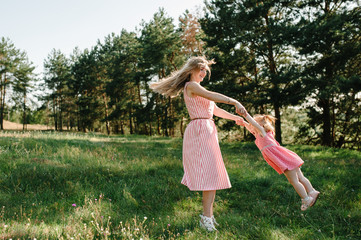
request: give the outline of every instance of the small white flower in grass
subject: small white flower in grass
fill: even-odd
[[[321,232],[321,229],[318,229],[318,232]]]
[[[144,220],[147,220],[147,217],[145,215]]]

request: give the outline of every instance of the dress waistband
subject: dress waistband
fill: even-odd
[[[213,118],[194,118],[192,119],[191,120],[191,121],[195,120],[199,120],[203,119],[215,121],[214,120]]]
[[[277,146],[277,144],[273,143],[272,144],[268,144],[270,145],[265,146],[260,150],[261,152],[266,148],[273,146]]]

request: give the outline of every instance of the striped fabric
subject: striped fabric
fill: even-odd
[[[260,149],[263,156],[267,163],[276,171],[280,174],[284,173],[285,170],[292,170],[301,166],[304,162],[297,154],[283,147],[278,143],[274,137],[274,133],[272,131],[268,131],[266,136],[262,137],[260,134],[256,133],[255,134],[256,139],[255,142],[258,148]]]
[[[212,120],[215,103],[207,99],[197,96],[193,98],[188,97],[185,90],[188,84],[186,83],[184,91],[184,99],[191,119],[195,119],[190,122],[185,130],[183,142],[183,159],[184,175],[181,183],[185,185],[192,191],[203,191],[223,189],[232,187],[231,186],[229,179],[222,157],[219,145],[216,126]]]

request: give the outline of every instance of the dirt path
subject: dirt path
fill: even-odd
[[[4,125],[4,130],[23,130],[23,125],[18,123],[11,122],[6,120],[5,119],[3,123]],[[26,130],[47,130],[54,129],[54,127],[50,126],[35,124],[27,124],[26,126]]]

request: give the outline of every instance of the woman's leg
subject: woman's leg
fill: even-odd
[[[215,197],[216,191],[214,190],[212,191],[203,191],[203,215],[207,217],[212,217],[213,215],[213,205]]]
[[[312,192],[314,189],[312,185],[309,180],[305,177],[304,176],[300,168],[297,168],[296,170],[299,181],[305,188],[307,192],[308,193]]]
[[[303,184],[300,183],[297,172],[297,169],[300,169],[298,168],[291,170],[286,170],[284,173],[288,180],[293,186],[296,191],[301,198],[304,199],[308,196],[305,188]]]

